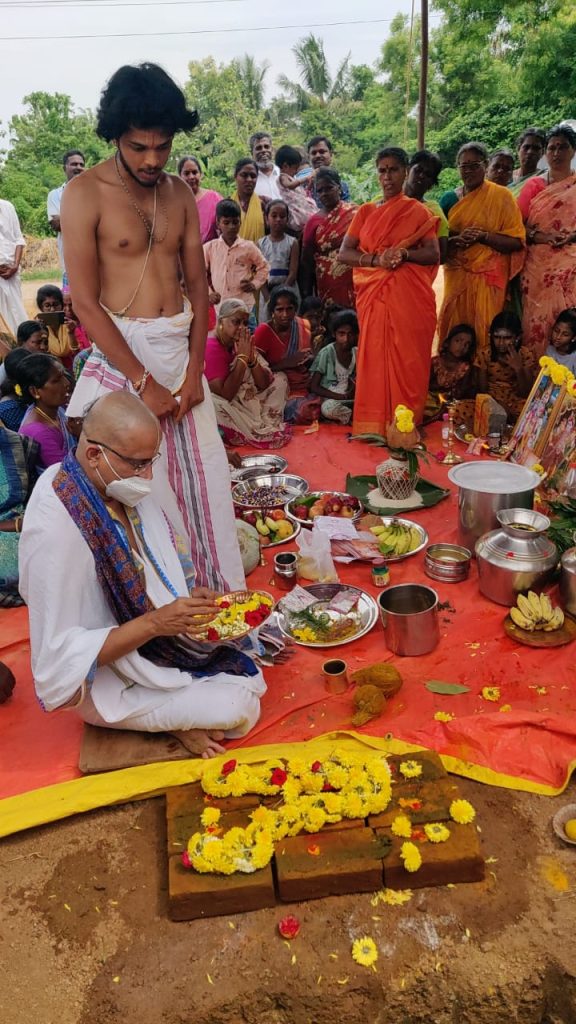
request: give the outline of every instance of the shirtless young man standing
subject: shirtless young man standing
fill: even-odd
[[[62,198],[61,223],[66,264],[75,311],[93,341],[93,350],[85,365],[68,408],[68,417],[82,417],[87,406],[104,392],[125,389],[137,394],[161,420],[163,430],[162,461],[188,536],[199,586],[236,589],[245,586],[230,493],[230,478],[226,456],[203,371],[207,326],[208,290],[195,200],[188,186],[176,176],[164,173],[176,132],[192,130],[198,121],[196,113],[187,109],[184,94],[160,67],[147,63],[136,67],[124,66],[113,75],[102,93],[97,122],[97,134],[117,147],[113,156],[70,181]],[[186,297],[181,293],[180,268],[184,279]]]

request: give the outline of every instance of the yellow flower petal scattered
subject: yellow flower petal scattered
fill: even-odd
[[[497,702],[500,700],[501,694],[500,688],[495,686],[487,686],[482,688],[481,695],[484,700],[491,702]]]
[[[434,720],[442,722],[449,722],[453,720],[455,716],[453,713],[439,710],[434,715]]]
[[[504,704],[500,706],[499,711],[499,712],[504,713],[511,711],[511,705],[509,704]]]
[[[374,906],[379,902],[394,906],[398,906],[408,902],[412,899],[413,894],[411,890],[394,890],[386,888],[377,893],[371,901]]]
[[[439,843],[447,841],[450,836],[450,832],[448,828],[441,823],[429,823],[424,825],[424,831],[429,841],[433,843]]]
[[[378,960],[378,949],[373,939],[369,937],[365,936],[354,941],[352,947],[352,958],[359,964],[368,967],[372,966]]]
[[[421,867],[422,859],[419,849],[413,842],[404,842],[401,848],[400,855],[405,868],[409,872],[415,872]]]
[[[205,826],[209,826],[217,823],[221,816],[221,812],[218,808],[208,807],[201,813],[201,823]]]
[[[413,760],[408,760],[400,763],[400,773],[406,778],[416,778],[422,774],[422,765]]]
[[[537,685],[536,690],[537,695],[547,695],[548,691],[546,687],[544,686],[538,686]]]
[[[407,815],[403,814],[399,814],[392,822],[391,831],[396,836],[409,839],[412,834],[412,825]]]
[[[456,799],[450,805],[450,816],[457,824],[469,824],[476,818],[476,812],[473,806],[466,799]]]

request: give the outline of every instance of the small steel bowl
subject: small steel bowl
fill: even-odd
[[[576,818],[576,804],[572,803],[565,806],[556,812],[552,820],[553,829],[557,836],[565,843],[571,845],[576,846],[576,840],[570,839],[566,834],[564,828],[567,821]]]
[[[246,456],[242,458],[242,464],[240,469],[233,470],[232,477],[235,482],[242,481],[265,475],[274,475],[283,474],[289,464],[286,459],[278,455],[270,454],[258,455]]]
[[[303,478],[292,474],[283,474],[281,475],[262,475],[238,482],[232,489],[232,498],[236,507],[244,511],[260,509],[281,509],[290,501],[307,492],[309,483]],[[283,488],[285,494],[276,501],[263,501],[254,491],[258,488]]]
[[[464,547],[448,543],[437,543],[429,546],[426,550],[424,562],[424,570],[427,576],[433,579],[445,582],[461,582],[468,577],[472,555],[471,551]]]

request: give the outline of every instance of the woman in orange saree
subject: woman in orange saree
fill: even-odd
[[[486,148],[481,143],[468,143],[458,151],[457,162],[463,183],[463,196],[449,209],[448,218],[450,232],[447,261],[444,268],[444,299],[439,316],[439,334],[444,338],[457,323],[469,323],[475,327],[478,344],[476,359],[479,367],[485,368],[489,360],[489,328],[494,317],[503,310],[509,281],[521,270],[525,252],[524,247],[525,233],[518,205],[508,189],[485,180],[488,158]]]
[[[548,344],[550,331],[559,313],[576,305],[576,174],[572,173],[571,164],[576,152],[576,134],[568,125],[560,125],[550,130],[547,136],[546,156],[550,167],[547,174],[529,179],[517,200],[526,220],[528,251],[521,279],[523,302],[523,330],[524,342],[537,358],[543,354]]]
[[[383,193],[382,202],[364,204],[358,211],[349,227],[340,251],[340,260],[354,268],[354,282],[360,329],[353,425],[353,433],[357,435],[372,433],[385,435],[387,426],[393,421],[396,406],[403,403],[414,412],[416,423],[421,422],[427,395],[432,345],[436,324],[435,298],[432,286],[439,262],[437,234],[438,219],[421,203],[404,195],[402,190],[408,167],[408,156],[401,148],[389,147],[378,154],[376,164]]]

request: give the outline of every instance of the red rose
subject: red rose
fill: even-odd
[[[322,766],[320,761],[316,761],[312,764],[311,769],[312,773],[316,773],[320,771]]]
[[[258,626],[262,622],[261,617],[257,611],[247,611],[244,617],[245,621],[250,627],[254,627]]]
[[[293,939],[298,935],[300,928],[300,923],[298,919],[292,915],[288,915],[278,922],[278,931],[283,939]]]
[[[334,791],[334,787],[327,781],[325,781],[323,785],[322,790],[324,792],[332,792]]]
[[[187,851],[183,851],[181,855],[181,861],[184,868],[188,869],[192,868],[192,863],[190,859],[189,855]]]
[[[229,608],[231,606],[229,601],[218,601],[218,606],[223,609]]]
[[[284,784],[287,779],[287,773],[283,768],[276,767],[272,772],[270,779],[270,784],[280,786]]]
[[[210,627],[207,631],[207,639],[212,642],[216,642],[220,639],[218,631],[214,627]]]
[[[221,769],[220,775],[225,777],[234,771],[237,765],[237,760],[233,759],[224,763]]]

